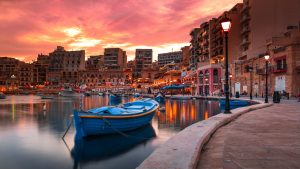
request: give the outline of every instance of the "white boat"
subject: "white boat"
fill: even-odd
[[[63,89],[60,93],[59,91],[59,96],[68,97],[73,97],[82,96],[83,94],[82,93],[78,93],[74,91],[70,88],[67,88]]]
[[[104,96],[106,94],[102,92],[99,92],[98,95],[100,96]]]

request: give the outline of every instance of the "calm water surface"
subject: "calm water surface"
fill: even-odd
[[[39,96],[29,95],[27,96],[9,96],[4,100],[0,100],[0,169],[25,169],[42,168],[51,169],[55,168],[64,169],[80,168],[85,169],[127,169],[135,168],[146,158],[160,145],[181,130],[191,124],[217,114],[221,111],[220,110],[218,101],[190,100],[167,100],[165,104],[161,105],[166,107],[166,112],[158,112],[152,121],[149,125],[134,131],[128,132],[126,136],[118,134],[94,137],[74,143],[74,130],[73,125],[67,134],[64,142],[61,138],[67,128],[68,124],[72,121],[72,109],[80,107],[81,98],[68,98],[58,97],[52,100],[42,100]],[[107,96],[92,96],[83,98],[83,109],[88,109],[111,104],[108,100]],[[134,98],[123,98],[122,102],[134,101]]]

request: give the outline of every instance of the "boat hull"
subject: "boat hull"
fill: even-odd
[[[249,102],[248,101],[240,100],[230,100],[229,102],[231,107],[232,106],[248,106],[249,104]],[[220,99],[219,101],[221,106],[225,106],[225,99]]]
[[[121,96],[111,95],[109,95],[109,99],[113,101],[116,101],[121,100]]]
[[[128,131],[133,130],[146,125],[151,121],[156,111],[157,110],[153,110],[152,112],[147,114],[147,115],[134,118],[101,118],[97,117],[91,118],[83,118],[78,116],[78,112],[74,111],[74,121],[76,128],[76,133],[75,138],[80,138],[85,137],[91,135],[99,135],[108,134],[119,133]]]
[[[165,100],[166,99],[162,96],[159,96],[155,97],[155,100],[158,102],[164,102]]]
[[[79,139],[90,135],[102,135],[107,134],[120,133],[133,130],[146,125],[151,121],[156,111],[157,110],[153,110],[152,112],[144,116],[133,118],[97,118],[99,117],[91,118],[82,118],[78,116],[78,112],[74,111],[74,120],[76,131],[75,139]]]

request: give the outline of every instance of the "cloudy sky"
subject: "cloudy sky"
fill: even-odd
[[[136,48],[152,48],[154,52],[154,59],[157,59],[157,53],[179,50],[182,46],[188,45],[190,39],[189,34],[192,28],[197,27],[204,21],[219,15],[224,11],[229,9],[242,0],[0,0],[0,56],[16,57],[21,60],[30,61],[36,58],[38,53],[47,54],[52,51],[59,45],[64,47],[68,50],[77,50],[81,49],[86,50],[86,56],[92,55],[103,54],[103,48],[110,47],[119,47],[127,51],[129,61],[134,58],[134,52]]]

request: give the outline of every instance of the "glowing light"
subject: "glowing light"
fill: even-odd
[[[85,38],[82,38],[78,39],[73,42],[69,44],[69,46],[76,47],[93,47],[100,43],[101,41],[102,40],[93,39]]]
[[[64,34],[65,32],[67,36],[73,37],[81,33],[81,30],[79,28],[73,27],[72,28],[68,28],[63,30]]]

